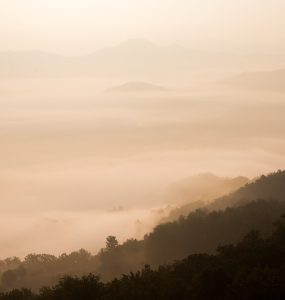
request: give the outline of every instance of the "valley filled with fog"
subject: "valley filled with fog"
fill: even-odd
[[[48,0],[1,0],[0,8],[0,300],[226,300],[285,299],[285,42],[285,0],[203,0],[199,1],[131,0]]]
[[[116,236],[121,242],[131,237],[141,238],[174,207],[193,200],[199,200],[199,187],[196,199],[186,195],[182,202],[172,189],[176,183],[194,175],[210,172],[221,177],[245,176],[251,179],[263,173],[267,173],[277,169],[285,162],[285,121],[283,112],[285,108],[284,95],[282,91],[250,89],[227,84],[227,79],[235,74],[232,70],[216,74],[199,71],[177,78],[154,76],[141,82],[135,77],[122,77],[98,78],[94,77],[26,78],[3,78],[0,83],[0,166],[1,227],[5,228],[0,239],[2,257],[16,255],[22,257],[31,252],[59,254],[83,247],[94,253],[104,246],[105,237],[111,234]]]

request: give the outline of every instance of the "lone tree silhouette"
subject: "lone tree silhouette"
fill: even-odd
[[[108,236],[106,239],[106,250],[109,251],[115,249],[119,244],[117,238],[114,236]]]

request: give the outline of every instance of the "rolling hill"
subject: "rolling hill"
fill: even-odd
[[[155,85],[150,83],[138,81],[131,81],[133,82],[128,82],[124,84],[107,89],[107,92],[114,92],[125,93],[146,92],[158,92],[167,91],[167,89],[161,86]]]
[[[227,207],[233,207],[242,205],[256,199],[273,200],[285,201],[285,171],[280,170],[276,172],[268,175],[267,176],[263,175],[252,182],[247,184],[239,189],[235,192],[217,199],[210,204],[207,208],[214,210],[220,209],[224,209]]]
[[[222,198],[223,202],[223,210],[215,210],[211,207],[194,211],[187,216],[181,218],[174,222],[170,222],[158,225],[142,240],[129,239],[119,246],[116,242],[113,247],[103,249],[96,255],[92,255],[84,250],[56,257],[52,255],[42,254],[30,254],[23,260],[15,258],[10,258],[0,262],[1,270],[1,291],[25,287],[37,290],[43,286],[49,286],[56,283],[63,275],[83,275],[92,272],[99,274],[103,280],[109,280],[132,271],[141,270],[146,263],[155,268],[162,264],[171,263],[176,260],[180,260],[192,254],[202,253],[215,254],[217,247],[226,244],[237,244],[243,236],[252,230],[257,230],[261,232],[261,236],[266,237],[270,236],[274,228],[273,224],[285,213],[285,171],[279,171],[266,176],[262,176],[255,181],[246,185],[232,194]],[[220,203],[221,199],[217,199],[216,206]],[[224,208],[226,204],[233,207]]]
[[[210,53],[203,51],[195,50],[175,45],[165,46],[161,46],[144,39],[130,39],[112,47],[100,49],[88,55],[67,57],[39,51],[11,52],[0,52],[0,77],[14,78],[29,77],[66,77],[95,76],[97,77],[126,76],[133,78],[147,78],[157,75],[171,76],[182,73],[189,72],[195,69],[219,67],[235,63],[236,55],[226,55],[219,53]]]
[[[167,217],[163,218],[161,222],[173,221],[177,220],[181,216],[185,216],[199,208],[205,207],[213,200],[233,192],[237,190],[249,182],[248,178],[241,176],[233,178],[227,177],[220,177],[210,173],[204,173],[186,178],[171,185],[168,189],[167,198],[168,202],[179,207],[171,210]]]

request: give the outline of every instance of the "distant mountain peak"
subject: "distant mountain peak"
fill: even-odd
[[[129,39],[124,41],[117,46],[122,47],[140,48],[152,48],[157,47],[157,45],[146,39],[140,38],[132,38],[134,39]]]
[[[139,81],[129,81],[131,82],[124,83],[124,84],[113,87],[107,90],[107,92],[149,92],[166,91],[167,89],[161,86],[152,84],[147,82]]]

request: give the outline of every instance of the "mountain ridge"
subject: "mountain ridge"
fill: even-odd
[[[167,91],[167,89],[161,86],[153,84],[148,82],[140,81],[130,81],[121,85],[115,86],[106,90],[106,92],[152,92]]]
[[[219,210],[199,209],[173,222],[158,225],[142,240],[130,239],[120,245],[115,237],[110,236],[107,240],[115,241],[111,246],[106,243],[106,247],[94,256],[82,249],[79,251],[57,257],[45,254],[30,254],[22,261],[16,258],[12,258],[1,261],[1,290],[7,290],[18,288],[31,288],[36,291],[43,286],[54,284],[63,274],[77,276],[87,274],[91,271],[96,274],[100,274],[103,280],[111,280],[131,271],[135,272],[141,269],[146,263],[156,268],[160,265],[170,263],[184,258],[192,254],[203,253],[215,255],[217,247],[229,243],[235,245],[251,230],[259,230],[262,237],[268,237],[272,233],[273,225],[285,212],[285,184],[285,171],[280,171],[260,177],[253,182],[248,184],[228,197],[249,195],[247,201],[240,201],[232,203],[228,201],[229,207]],[[256,200],[263,194],[265,199]]]

